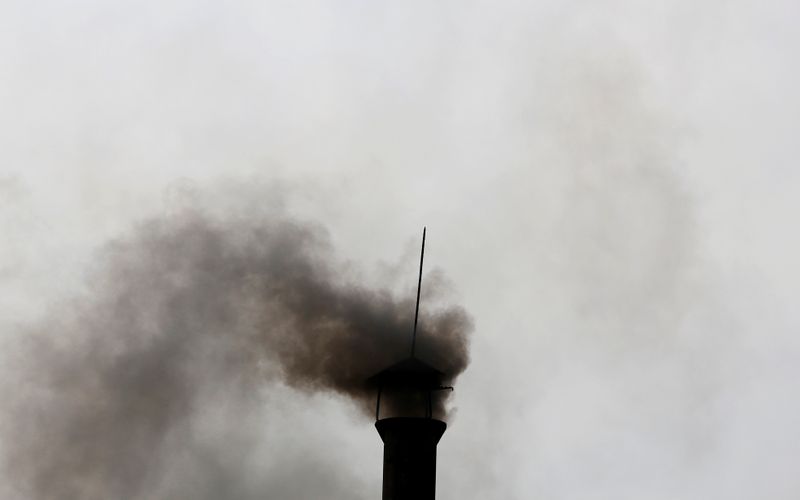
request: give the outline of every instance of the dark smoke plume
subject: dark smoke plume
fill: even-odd
[[[88,295],[61,306],[53,318],[25,337],[27,344],[15,362],[15,370],[22,374],[11,423],[4,426],[6,464],[21,494],[37,499],[105,499],[160,498],[153,491],[176,498],[251,498],[234,490],[234,484],[202,494],[170,489],[169,470],[193,438],[184,425],[219,393],[233,394],[236,401],[247,401],[247,393],[274,379],[301,391],[330,391],[346,396],[370,414],[373,396],[365,391],[364,380],[382,368],[408,355],[414,298],[362,287],[346,275],[347,263],[336,259],[323,228],[282,215],[256,221],[246,217],[214,217],[192,209],[140,224],[131,236],[108,245],[88,284]],[[470,319],[462,308],[427,304],[421,318],[417,355],[454,378],[466,368]]]

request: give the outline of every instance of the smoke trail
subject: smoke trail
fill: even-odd
[[[279,380],[302,391],[333,391],[351,398],[367,412],[371,410],[371,396],[364,389],[364,379],[408,354],[412,298],[397,299],[390,291],[369,289],[347,280],[346,263],[336,259],[323,227],[279,214],[266,219],[210,215],[193,209],[141,223],[130,237],[110,244],[90,281],[91,294],[64,306],[54,318],[26,337],[28,344],[15,369],[24,376],[11,425],[5,427],[9,470],[23,493],[37,499],[67,499],[153,498],[154,491],[169,491],[172,498],[200,496],[181,487],[165,487],[176,456],[173,449],[193,440],[185,426],[220,390],[239,404],[246,404],[247,394],[266,380]],[[468,363],[467,344],[470,321],[463,308],[431,306],[421,319],[418,355],[455,378]],[[205,494],[204,498],[245,498],[230,488]]]

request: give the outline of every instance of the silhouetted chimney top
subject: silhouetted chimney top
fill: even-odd
[[[438,389],[441,385],[445,374],[415,357],[409,357],[385,369],[368,379],[368,383],[372,386],[384,386],[395,385],[412,386],[421,390]]]
[[[434,405],[434,394],[442,390],[452,390],[452,387],[443,387],[446,374],[415,357],[415,351],[426,232],[424,227],[420,260],[420,267],[410,357],[388,367],[368,379],[366,384],[377,391],[375,426],[384,444],[383,491],[382,500],[435,500],[436,456],[437,445],[447,427],[445,422],[434,417],[434,408],[442,409],[442,405]]]

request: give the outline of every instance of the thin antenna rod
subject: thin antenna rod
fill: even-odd
[[[422,246],[420,259],[419,274],[417,295],[414,321],[414,325],[411,348],[411,357],[414,357],[415,353],[415,349],[418,319],[420,298],[421,287],[423,267],[424,253],[425,247],[426,227],[423,228]]]

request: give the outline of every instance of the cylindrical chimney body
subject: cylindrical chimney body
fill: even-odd
[[[375,425],[384,444],[383,491],[382,500],[435,500],[436,478],[436,459],[437,445],[446,429],[445,422],[431,418],[396,417],[378,420]]]

